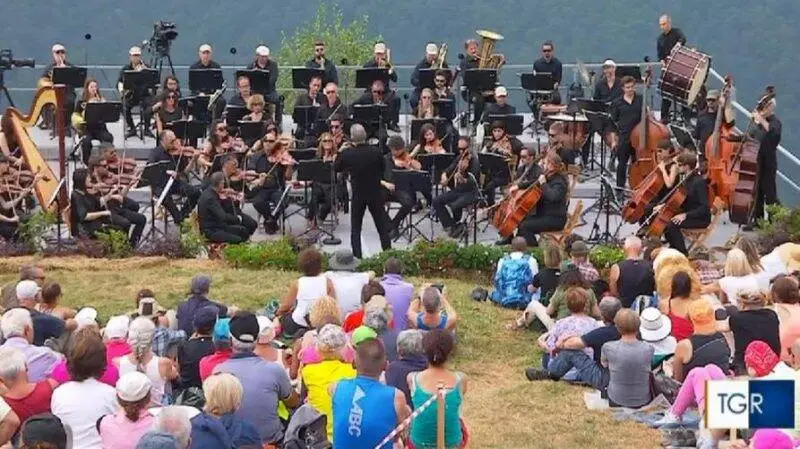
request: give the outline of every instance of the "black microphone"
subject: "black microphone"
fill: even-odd
[[[233,55],[234,55],[238,52],[237,51],[236,47],[231,47],[229,50],[229,52]]]
[[[348,59],[346,58],[342,58],[340,61],[341,64],[343,65],[347,65],[348,63]]]
[[[86,40],[90,40],[92,39],[92,35],[90,33],[86,33],[84,36],[85,41]]]

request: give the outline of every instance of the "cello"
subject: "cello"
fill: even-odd
[[[622,210],[622,218],[629,223],[637,223],[645,214],[648,207],[659,195],[666,184],[662,171],[656,166],[639,185],[629,201]],[[667,157],[672,159],[678,152],[673,149]]]
[[[732,222],[737,224],[744,225],[750,221],[758,186],[759,167],[758,160],[760,148],[760,142],[749,136],[754,122],[751,117],[743,140],[734,156],[729,174],[729,181],[733,187],[729,200],[729,215]],[[765,94],[756,105],[756,111],[761,112],[776,95],[774,86],[767,86]]]
[[[630,136],[630,142],[635,152],[635,160],[629,168],[628,174],[630,187],[635,190],[655,167],[655,154],[658,143],[664,139],[669,139],[669,129],[647,111],[647,93],[652,77],[652,69],[649,65],[645,70],[644,88],[642,96],[642,105],[640,121],[636,126]]]
[[[730,93],[732,86],[732,79],[729,74],[725,79],[725,83],[720,96],[725,100],[718,105],[715,121],[713,135],[705,142],[705,150],[709,183],[716,197],[720,203],[727,205],[729,196],[729,183],[727,173],[728,169],[729,159],[733,152],[734,144],[728,139],[733,133],[731,128],[726,126],[722,126],[722,120],[725,108],[730,100]]]
[[[685,183],[694,173],[698,173],[696,168],[694,171],[686,174],[683,178],[666,196],[663,202],[661,203],[662,207],[658,210],[653,212],[647,219],[637,233],[637,235],[645,235],[652,238],[660,238],[663,234],[673,217],[679,214],[682,206],[688,195]]]
[[[503,238],[511,236],[532,209],[536,207],[543,195],[543,184],[537,181],[527,188],[519,190],[510,194],[499,203],[495,212],[492,218],[492,225],[498,229],[498,232]],[[560,169],[556,168],[547,172],[544,177],[548,179],[559,173]],[[527,171],[531,169],[536,164],[531,164],[521,178],[527,175]]]

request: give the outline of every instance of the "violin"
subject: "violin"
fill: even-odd
[[[415,156],[404,151],[400,157],[393,157],[393,161],[396,167],[400,169],[404,169],[421,170],[421,163],[415,159]]]
[[[629,181],[631,189],[636,189],[643,180],[653,169],[655,165],[654,161],[658,143],[663,140],[669,138],[670,132],[667,126],[655,119],[655,117],[647,111],[647,93],[652,77],[652,69],[649,65],[645,71],[645,85],[642,97],[642,106],[640,120],[631,134],[630,139],[631,144],[635,151],[636,159],[629,168]]]
[[[447,186],[451,181],[455,181],[454,184],[457,185],[466,182],[465,174],[469,167],[472,155],[472,151],[468,149],[464,149],[461,153],[455,167],[454,172],[448,175],[443,173],[444,178],[441,183],[442,186]]]
[[[296,165],[297,161],[292,157],[288,150],[284,148],[280,148],[272,151],[271,153],[267,155],[267,159],[270,163],[288,166]]]
[[[109,170],[116,171],[129,172],[135,170],[137,166],[136,160],[133,158],[125,158],[116,157],[112,158],[106,158],[106,166]]]
[[[219,193],[220,199],[225,200],[230,200],[240,204],[244,203],[244,196],[243,192],[237,191],[229,187],[221,189]]]
[[[506,155],[507,156],[511,156],[513,152],[512,144],[508,135],[504,135],[500,140],[492,142],[492,144],[489,149],[489,151]]]
[[[241,181],[250,182],[255,180],[259,178],[260,174],[254,170],[250,170],[236,169],[238,170],[228,177],[230,181],[233,181],[237,182]]]

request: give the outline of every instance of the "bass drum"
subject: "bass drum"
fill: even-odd
[[[695,104],[701,89],[705,82],[710,69],[711,57],[695,49],[676,44],[671,53],[661,74],[659,85],[659,90],[662,96],[673,100],[683,105],[691,107]]]

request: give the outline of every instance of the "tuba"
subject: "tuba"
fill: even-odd
[[[504,37],[498,33],[486,30],[477,30],[476,33],[481,37],[481,41],[477,56],[479,63],[478,69],[499,69],[505,64],[505,58],[503,54],[497,53],[492,53],[496,42],[504,39]]]

